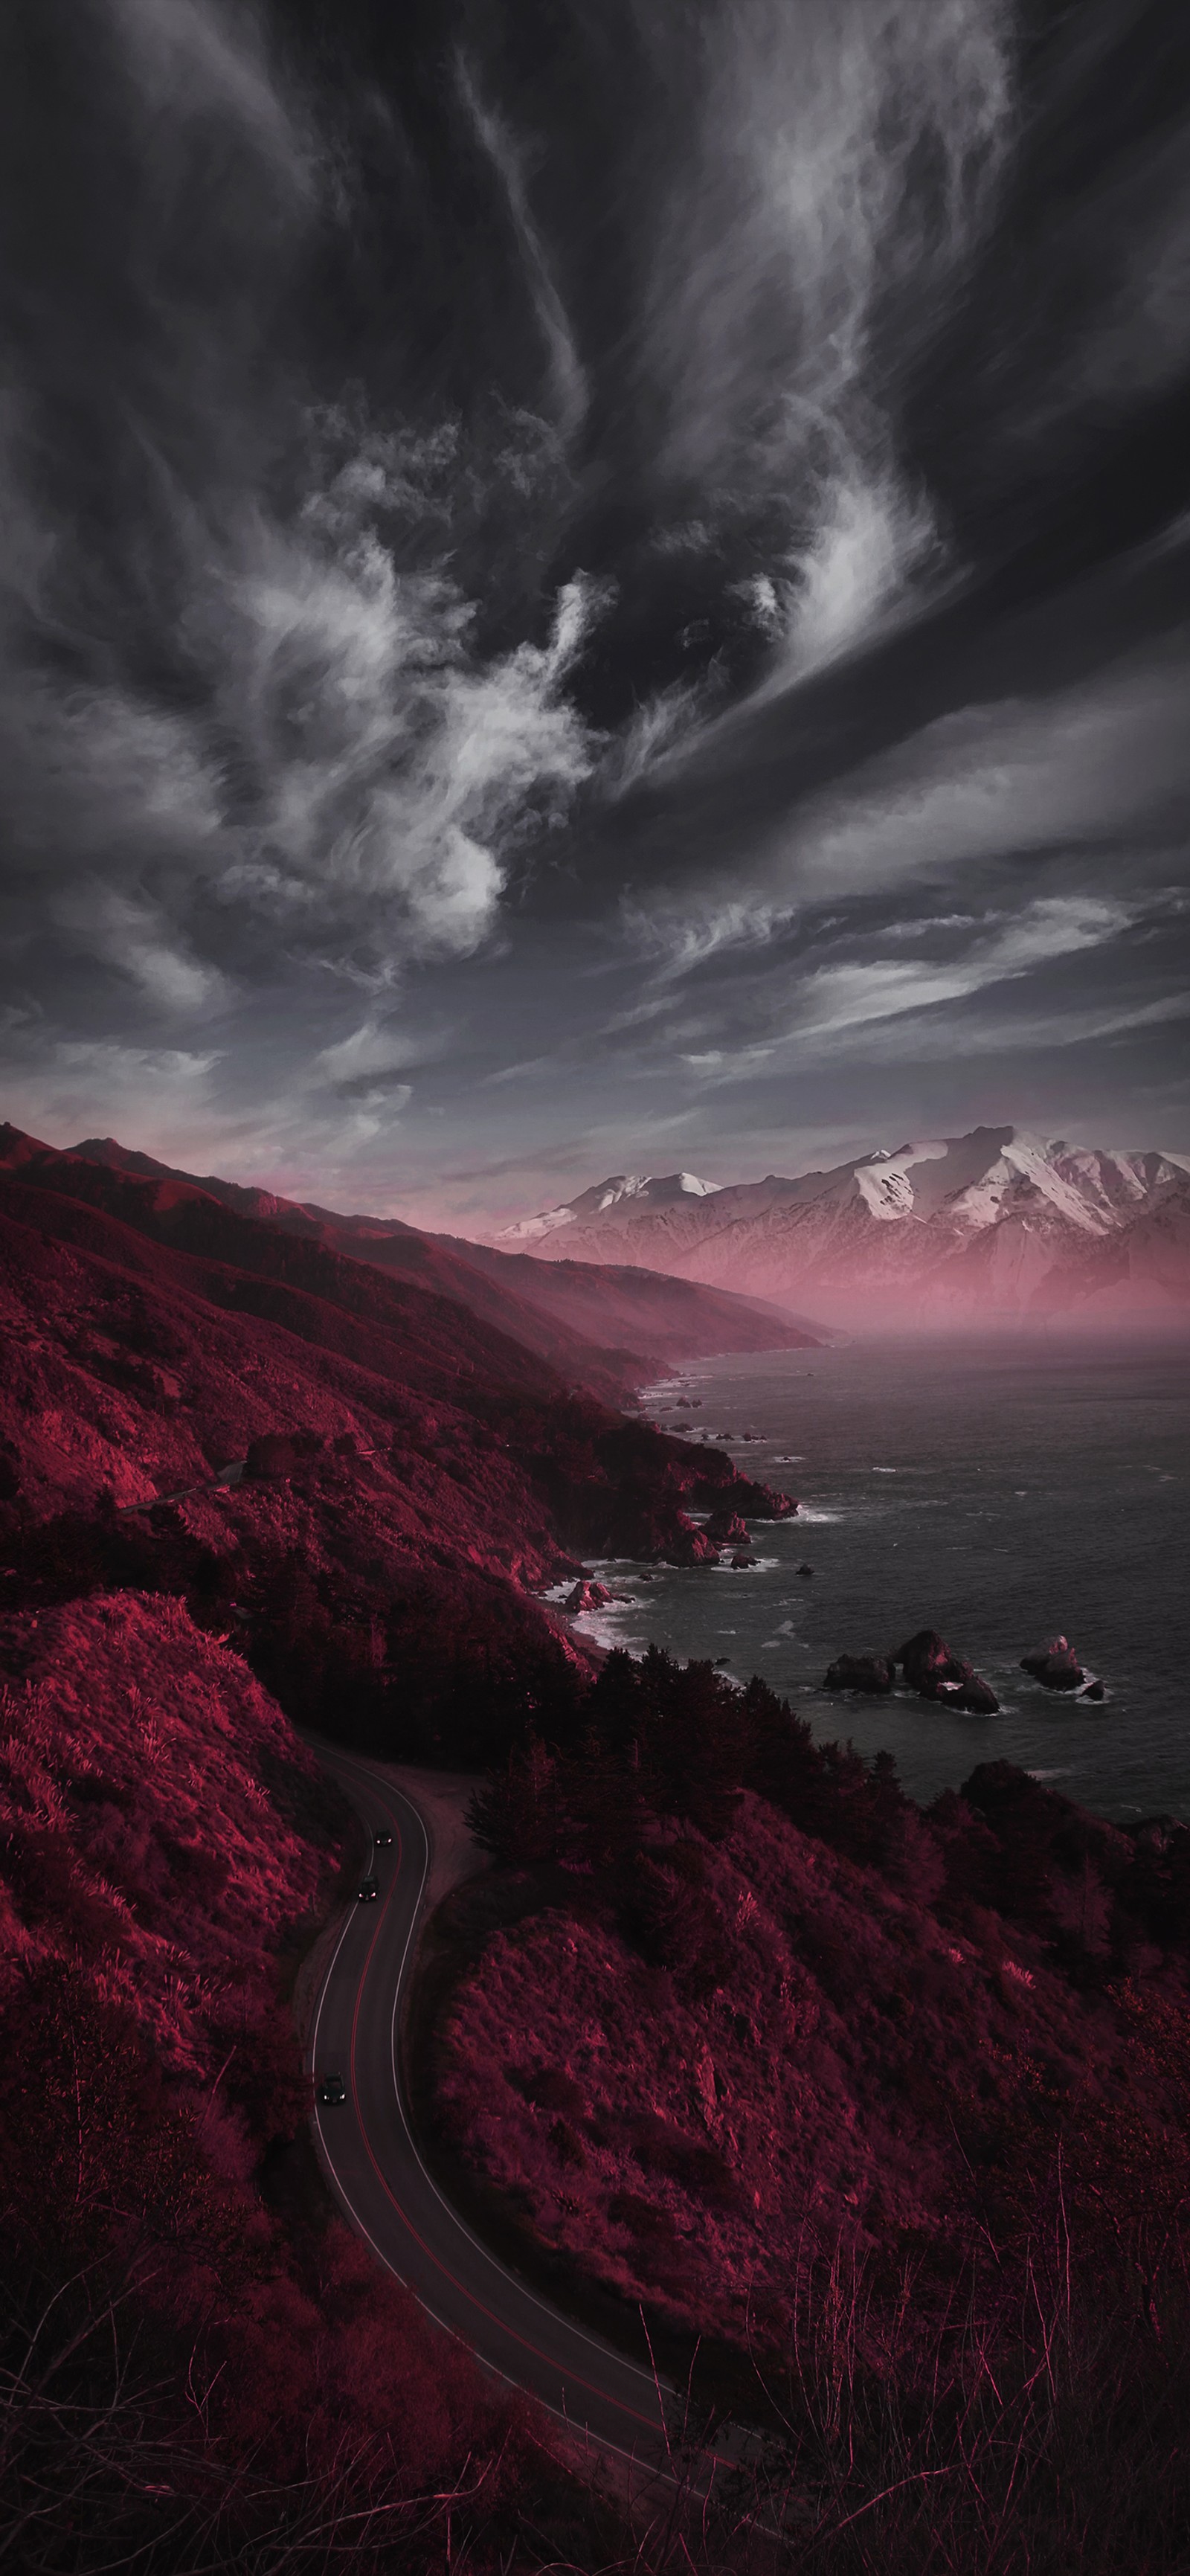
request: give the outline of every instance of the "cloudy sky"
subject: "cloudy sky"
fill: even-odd
[[[476,1232],[622,1169],[692,1169],[718,1181],[799,1169],[877,1144],[1010,1119],[1089,1142],[1190,1149],[1186,859],[1190,724],[1190,17],[1152,0],[402,0],[11,0],[0,35],[3,192],[0,619],[4,1113],[57,1144],[108,1131],[170,1161]]]

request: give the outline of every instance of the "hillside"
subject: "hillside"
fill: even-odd
[[[460,1762],[506,1736],[510,1709],[566,1685],[579,1649],[535,1596],[592,1552],[691,1562],[717,1555],[682,1506],[729,1497],[737,1510],[788,1510],[715,1456],[707,1458],[571,1389],[547,1363],[452,1301],[228,1207],[195,1187],[53,1154],[9,1133],[10,1172],[0,1176],[0,1299],[9,1362],[0,1404],[6,1577],[35,1603],[67,1588],[123,1583],[183,1593],[207,1624],[240,1633],[256,1668],[293,1714],[358,1733],[405,1752],[445,1745]]]
[[[620,1174],[506,1230],[500,1244],[544,1263],[578,1261],[641,1265],[775,1302],[816,1307],[853,1327],[962,1326],[1019,1318],[1174,1324],[1190,1319],[1190,1159],[1176,1155],[1083,1149],[1005,1126],[878,1151],[823,1172],[717,1186],[685,1173],[656,1178]]]
[[[669,1364],[735,1351],[818,1347],[830,1331],[790,1317],[775,1305],[630,1265],[583,1263],[562,1258],[547,1265],[528,1256],[452,1238],[435,1238],[464,1260],[469,1271],[490,1278],[505,1291],[512,1286],[518,1298],[544,1318],[553,1317],[598,1343],[613,1337],[617,1344],[663,1347]],[[467,1299],[481,1312],[473,1290]]]
[[[528,1257],[417,1230],[400,1220],[342,1214],[209,1176],[200,1179],[105,1139],[90,1139],[69,1150],[73,1156],[106,1169],[190,1186],[229,1208],[449,1298],[550,1361],[561,1373],[616,1402],[627,1387],[660,1374],[682,1361],[732,1351],[811,1346],[815,1330],[773,1308],[684,1280],[567,1262],[551,1275]]]
[[[898,2497],[886,2530],[842,2562],[865,2575],[937,2564],[959,2576],[1087,2565],[1086,2516],[1094,2508],[1098,2569],[1182,2564],[1173,2528],[1185,2525],[1186,2278],[1190,2254],[1190,1829],[1157,1818],[1123,1831],[1004,1762],[985,1762],[924,1811],[902,1795],[890,1756],[866,1766],[848,1747],[820,1743],[760,1679],[734,1692],[708,1664],[680,1666],[653,1650],[641,1663],[610,1655],[566,1735],[528,1741],[492,1777],[471,1813],[495,1869],[459,1890],[438,1919],[436,2012],[423,2044],[442,2173],[530,2279],[627,2341],[641,2315],[667,2367],[730,2396],[760,2373],[776,2455],[841,2520]]]
[[[85,2566],[284,2571],[325,2565],[328,2534],[349,2530],[359,2576],[440,2560],[453,2506],[504,2543],[541,2476],[514,2409],[377,2266],[319,2193],[307,2146],[309,2095],[290,2003],[299,1958],[341,1902],[343,1865],[358,1868],[358,1826],[236,1652],[197,1629],[179,1602],[119,1590],[0,1620],[0,2192],[5,2252],[0,2298],[0,2384],[5,2389],[0,2534],[5,2562],[34,2576]]]
[[[644,2314],[676,2370],[701,2336],[717,2398],[765,2419],[764,2475],[834,2532],[886,2494],[919,2496],[897,2565],[923,2565],[941,2479],[963,2459],[962,2512],[1035,2512],[1073,2565],[1068,2496],[1094,2493],[1110,2576],[1139,2563],[1176,2571],[1161,2516],[1184,2520],[1184,2295],[1190,2191],[1188,1830],[1111,1827],[1001,1763],[923,1813],[902,1795],[891,1764],[821,1744],[760,1681],[741,1693],[710,1667],[611,1655],[597,1672],[536,1594],[589,1551],[699,1564],[719,1553],[686,1505],[778,1516],[791,1507],[725,1461],[615,1412],[460,1304],[179,1180],[50,1151],[10,1132],[0,1187],[0,1917],[0,2204],[7,2254],[0,2369],[73,2371],[72,2397],[21,2411],[14,2510],[50,2494],[46,2569],[97,2563],[241,2565],[314,2571],[329,2528],[364,2576],[446,2567],[630,2564],[638,2542],[587,2528],[530,2428],[329,2216],[303,2142],[308,2101],[288,2012],[296,1968],[357,1860],[347,1815],[292,1731],[295,1719],[382,1754],[492,1771],[475,1818],[494,1863],[436,1918],[428,2081],[442,2171],[545,2293],[612,2322]],[[755,2558],[708,2531],[699,2565],[745,2571]],[[689,2567],[679,2528],[635,2563]],[[959,2536],[945,2565],[1007,2576]]]

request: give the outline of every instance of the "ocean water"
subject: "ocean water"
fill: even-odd
[[[720,1660],[739,1679],[758,1670],[800,1710],[818,1737],[850,1737],[865,1755],[888,1745],[907,1789],[919,1799],[960,1783],[977,1761],[1006,1757],[1090,1808],[1122,1820],[1162,1811],[1190,1817],[1190,1352],[1185,1343],[1139,1349],[1055,1344],[1041,1351],[1013,1344],[871,1344],[720,1359],[648,1391],[644,1410],[667,1428],[734,1435],[721,1445],[743,1470],[799,1496],[803,1508],[788,1524],[754,1526],[755,1570],[606,1568],[604,1576],[628,1601],[579,1623],[604,1641]],[[838,1652],[889,1651],[920,1627],[933,1626],[994,1685],[1002,1714],[977,1719],[897,1691],[890,1701],[823,1692],[822,1675]],[[1099,1707],[1045,1691],[1018,1668],[1020,1655],[1062,1631],[1108,1692]],[[675,1409],[677,1395],[700,1400],[698,1411]]]

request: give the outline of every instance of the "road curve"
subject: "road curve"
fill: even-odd
[[[314,2012],[307,2055],[315,2079],[334,2072],[347,2083],[343,2106],[314,2108],[319,2157],[340,2206],[386,2267],[411,2289],[432,2318],[471,2348],[486,2367],[534,2398],[597,2452],[611,2451],[664,2478],[680,2404],[670,2389],[538,2297],[474,2235],[440,2192],[418,2153],[402,2083],[398,2037],[402,2007],[413,1965],[430,1857],[429,1831],[414,1801],[365,1758],[319,1745],[315,1748],[372,1833],[390,1829],[393,1847],[370,1855],[379,1900],[353,1906],[343,1925]]]

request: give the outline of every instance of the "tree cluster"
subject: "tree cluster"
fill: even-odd
[[[574,1674],[516,1738],[471,1808],[475,1836],[501,1865],[522,1867],[557,1861],[622,1872],[633,1891],[625,1920],[638,1923],[644,1951],[663,1957],[713,1955],[713,1928],[702,1926],[673,1841],[660,1862],[652,1849],[660,1825],[692,1827],[713,1844],[728,1837],[745,1790],[759,1794],[802,1830],[936,1909],[941,1920],[980,1939],[989,1915],[1041,1936],[1066,1971],[1097,1985],[1127,1973],[1146,1948],[1181,1957],[1190,1954],[1190,1827],[1165,1817],[1128,1831],[1096,1818],[1006,1761],[979,1764],[959,1792],[946,1791],[924,1810],[904,1792],[890,1752],[867,1761],[849,1744],[815,1740],[808,1724],[757,1675],[742,1690],[705,1661],[684,1664],[653,1646],[640,1661],[613,1651],[585,1690]]]

